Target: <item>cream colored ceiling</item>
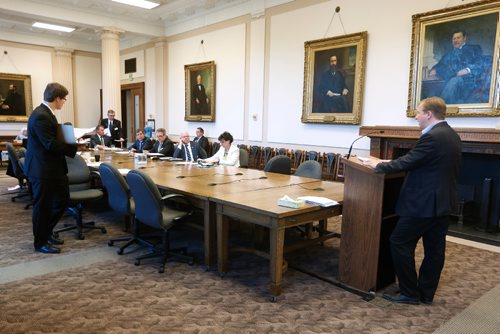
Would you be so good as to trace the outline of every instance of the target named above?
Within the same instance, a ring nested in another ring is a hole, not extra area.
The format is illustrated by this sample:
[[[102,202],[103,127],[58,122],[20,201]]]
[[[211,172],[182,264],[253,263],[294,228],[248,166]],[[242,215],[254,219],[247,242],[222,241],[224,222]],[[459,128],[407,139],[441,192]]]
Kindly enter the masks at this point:
[[[166,36],[198,28],[227,19],[247,14],[258,16],[263,14],[266,8],[290,1],[291,0],[150,0],[161,4],[152,10],[147,10],[113,2],[109,0],[0,0],[0,39],[10,41],[64,47],[93,51],[98,51],[100,47],[100,38],[99,31],[105,27],[113,27],[124,31],[121,37],[121,47],[125,48],[140,44],[161,36]],[[37,20],[49,23],[67,25],[76,27],[75,31],[71,33],[54,32],[31,27],[32,23]]]

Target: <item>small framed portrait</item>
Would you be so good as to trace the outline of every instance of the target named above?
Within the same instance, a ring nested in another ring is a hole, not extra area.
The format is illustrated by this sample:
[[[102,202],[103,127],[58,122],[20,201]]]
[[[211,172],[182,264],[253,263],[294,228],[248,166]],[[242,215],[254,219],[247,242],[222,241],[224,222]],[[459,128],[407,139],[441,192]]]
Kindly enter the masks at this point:
[[[302,123],[360,124],[361,120],[364,78],[366,59],[367,31],[343,36],[305,42],[304,83],[302,119]]]
[[[27,122],[29,115],[32,111],[31,78],[30,75],[0,73],[0,122]]]
[[[407,116],[414,117],[414,111],[420,100],[432,96],[438,96],[444,99],[447,105],[447,116],[451,117],[492,116],[500,116],[498,79],[500,74],[498,65],[499,55],[499,30],[500,0],[489,0],[413,15],[412,20],[413,26],[409,90]]]
[[[184,66],[185,72],[185,121],[211,122],[215,122],[215,61],[210,61],[208,62],[186,65]]]

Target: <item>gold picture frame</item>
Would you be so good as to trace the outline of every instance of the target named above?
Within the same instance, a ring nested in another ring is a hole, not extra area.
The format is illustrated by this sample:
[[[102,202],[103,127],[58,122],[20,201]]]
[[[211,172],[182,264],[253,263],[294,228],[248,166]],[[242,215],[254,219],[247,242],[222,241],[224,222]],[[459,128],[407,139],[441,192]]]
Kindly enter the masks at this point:
[[[500,0],[487,0],[414,15],[412,19],[413,27],[407,117],[415,117],[414,111],[420,100],[432,96],[441,96],[447,104],[447,117],[477,117],[500,116],[498,79],[500,74],[498,65],[499,57],[499,32]]]
[[[30,75],[4,73],[0,73],[0,122],[27,122],[28,118],[32,111],[31,79]]]
[[[185,121],[211,122],[215,122],[215,72],[216,66],[214,61],[200,63],[187,65],[184,66],[185,72]]]
[[[305,42],[304,81],[302,123],[352,124],[361,124],[364,77],[366,63],[367,31],[348,35]]]

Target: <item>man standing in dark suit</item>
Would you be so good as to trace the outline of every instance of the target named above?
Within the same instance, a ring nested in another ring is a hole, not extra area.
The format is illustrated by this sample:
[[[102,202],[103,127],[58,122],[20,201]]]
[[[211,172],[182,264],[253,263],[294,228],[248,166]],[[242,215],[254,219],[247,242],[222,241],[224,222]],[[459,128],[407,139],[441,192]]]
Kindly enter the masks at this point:
[[[111,138],[113,142],[119,141],[124,139],[121,136],[121,123],[119,120],[115,119],[115,111],[111,109],[109,109],[107,115],[108,113],[108,118],[106,118],[102,119],[101,123],[104,127],[104,129],[108,129]]]
[[[144,150],[144,153],[159,153],[164,155],[165,156],[171,157],[173,155],[174,151],[174,146],[172,142],[168,137],[164,128],[158,128],[156,131],[156,136],[158,140],[156,142],[151,150]]]
[[[90,147],[92,148],[99,149],[103,149],[107,147],[111,147],[112,145],[111,138],[105,135],[105,133],[104,126],[101,124],[96,127],[96,134],[90,137]]]
[[[144,150],[150,150],[153,148],[153,144],[150,138],[146,137],[144,133],[143,129],[137,129],[136,132],[136,139],[135,143],[131,145],[128,149],[133,152],[139,153],[143,153]]]
[[[198,150],[198,145],[195,145],[190,142],[190,136],[188,132],[182,132],[181,135],[180,141],[174,152],[173,157],[176,158],[180,158],[186,161],[196,162],[199,159],[206,159],[207,157],[206,153],[203,153]]]
[[[65,156],[74,157],[78,146],[68,144],[58,139],[57,134],[58,123],[53,111],[62,109],[69,91],[63,86],[57,83],[49,83],[44,92],[44,101],[32,113],[28,121],[28,148],[25,159],[25,171],[30,181],[33,194],[33,206],[32,219],[35,251],[46,253],[60,253],[60,248],[54,246],[63,244],[62,240],[56,238],[52,235],[53,229],[63,214],[67,206],[69,198],[69,189],[67,175],[68,171]]]
[[[196,136],[193,141],[196,144],[200,147],[207,153],[208,153],[209,145],[208,139],[204,136],[204,129],[200,127],[199,126],[196,130]]]
[[[407,172],[396,206],[396,212],[400,217],[390,239],[391,251],[395,272],[399,282],[400,294],[394,295],[384,294],[384,298],[397,303],[418,304],[431,304],[438,285],[445,258],[446,237],[449,215],[457,204],[456,182],[461,156],[461,141],[458,135],[444,120],[446,108],[444,100],[438,97],[431,97],[421,101],[415,111],[415,118],[422,130],[422,134],[415,147],[405,155],[395,160],[383,162],[370,160],[365,163],[374,168],[376,172],[390,173],[403,171]],[[420,267],[418,278],[416,273],[414,256],[416,245],[422,237],[425,256]]]

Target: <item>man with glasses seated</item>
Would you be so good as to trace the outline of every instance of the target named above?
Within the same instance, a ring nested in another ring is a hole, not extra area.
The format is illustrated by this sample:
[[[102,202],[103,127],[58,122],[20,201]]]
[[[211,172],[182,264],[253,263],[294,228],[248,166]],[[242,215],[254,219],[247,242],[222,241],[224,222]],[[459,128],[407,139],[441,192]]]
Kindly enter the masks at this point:
[[[207,159],[206,152],[199,150],[199,146],[194,144],[190,142],[190,136],[188,132],[182,132],[181,135],[179,144],[177,146],[173,155],[173,158],[180,158],[186,161],[196,162],[199,159]]]
[[[159,153],[164,155],[165,156],[171,157],[173,155],[174,151],[174,146],[172,142],[168,137],[164,128],[158,128],[156,132],[156,136],[158,140],[156,142],[151,150],[149,150],[143,149],[144,153]]]

